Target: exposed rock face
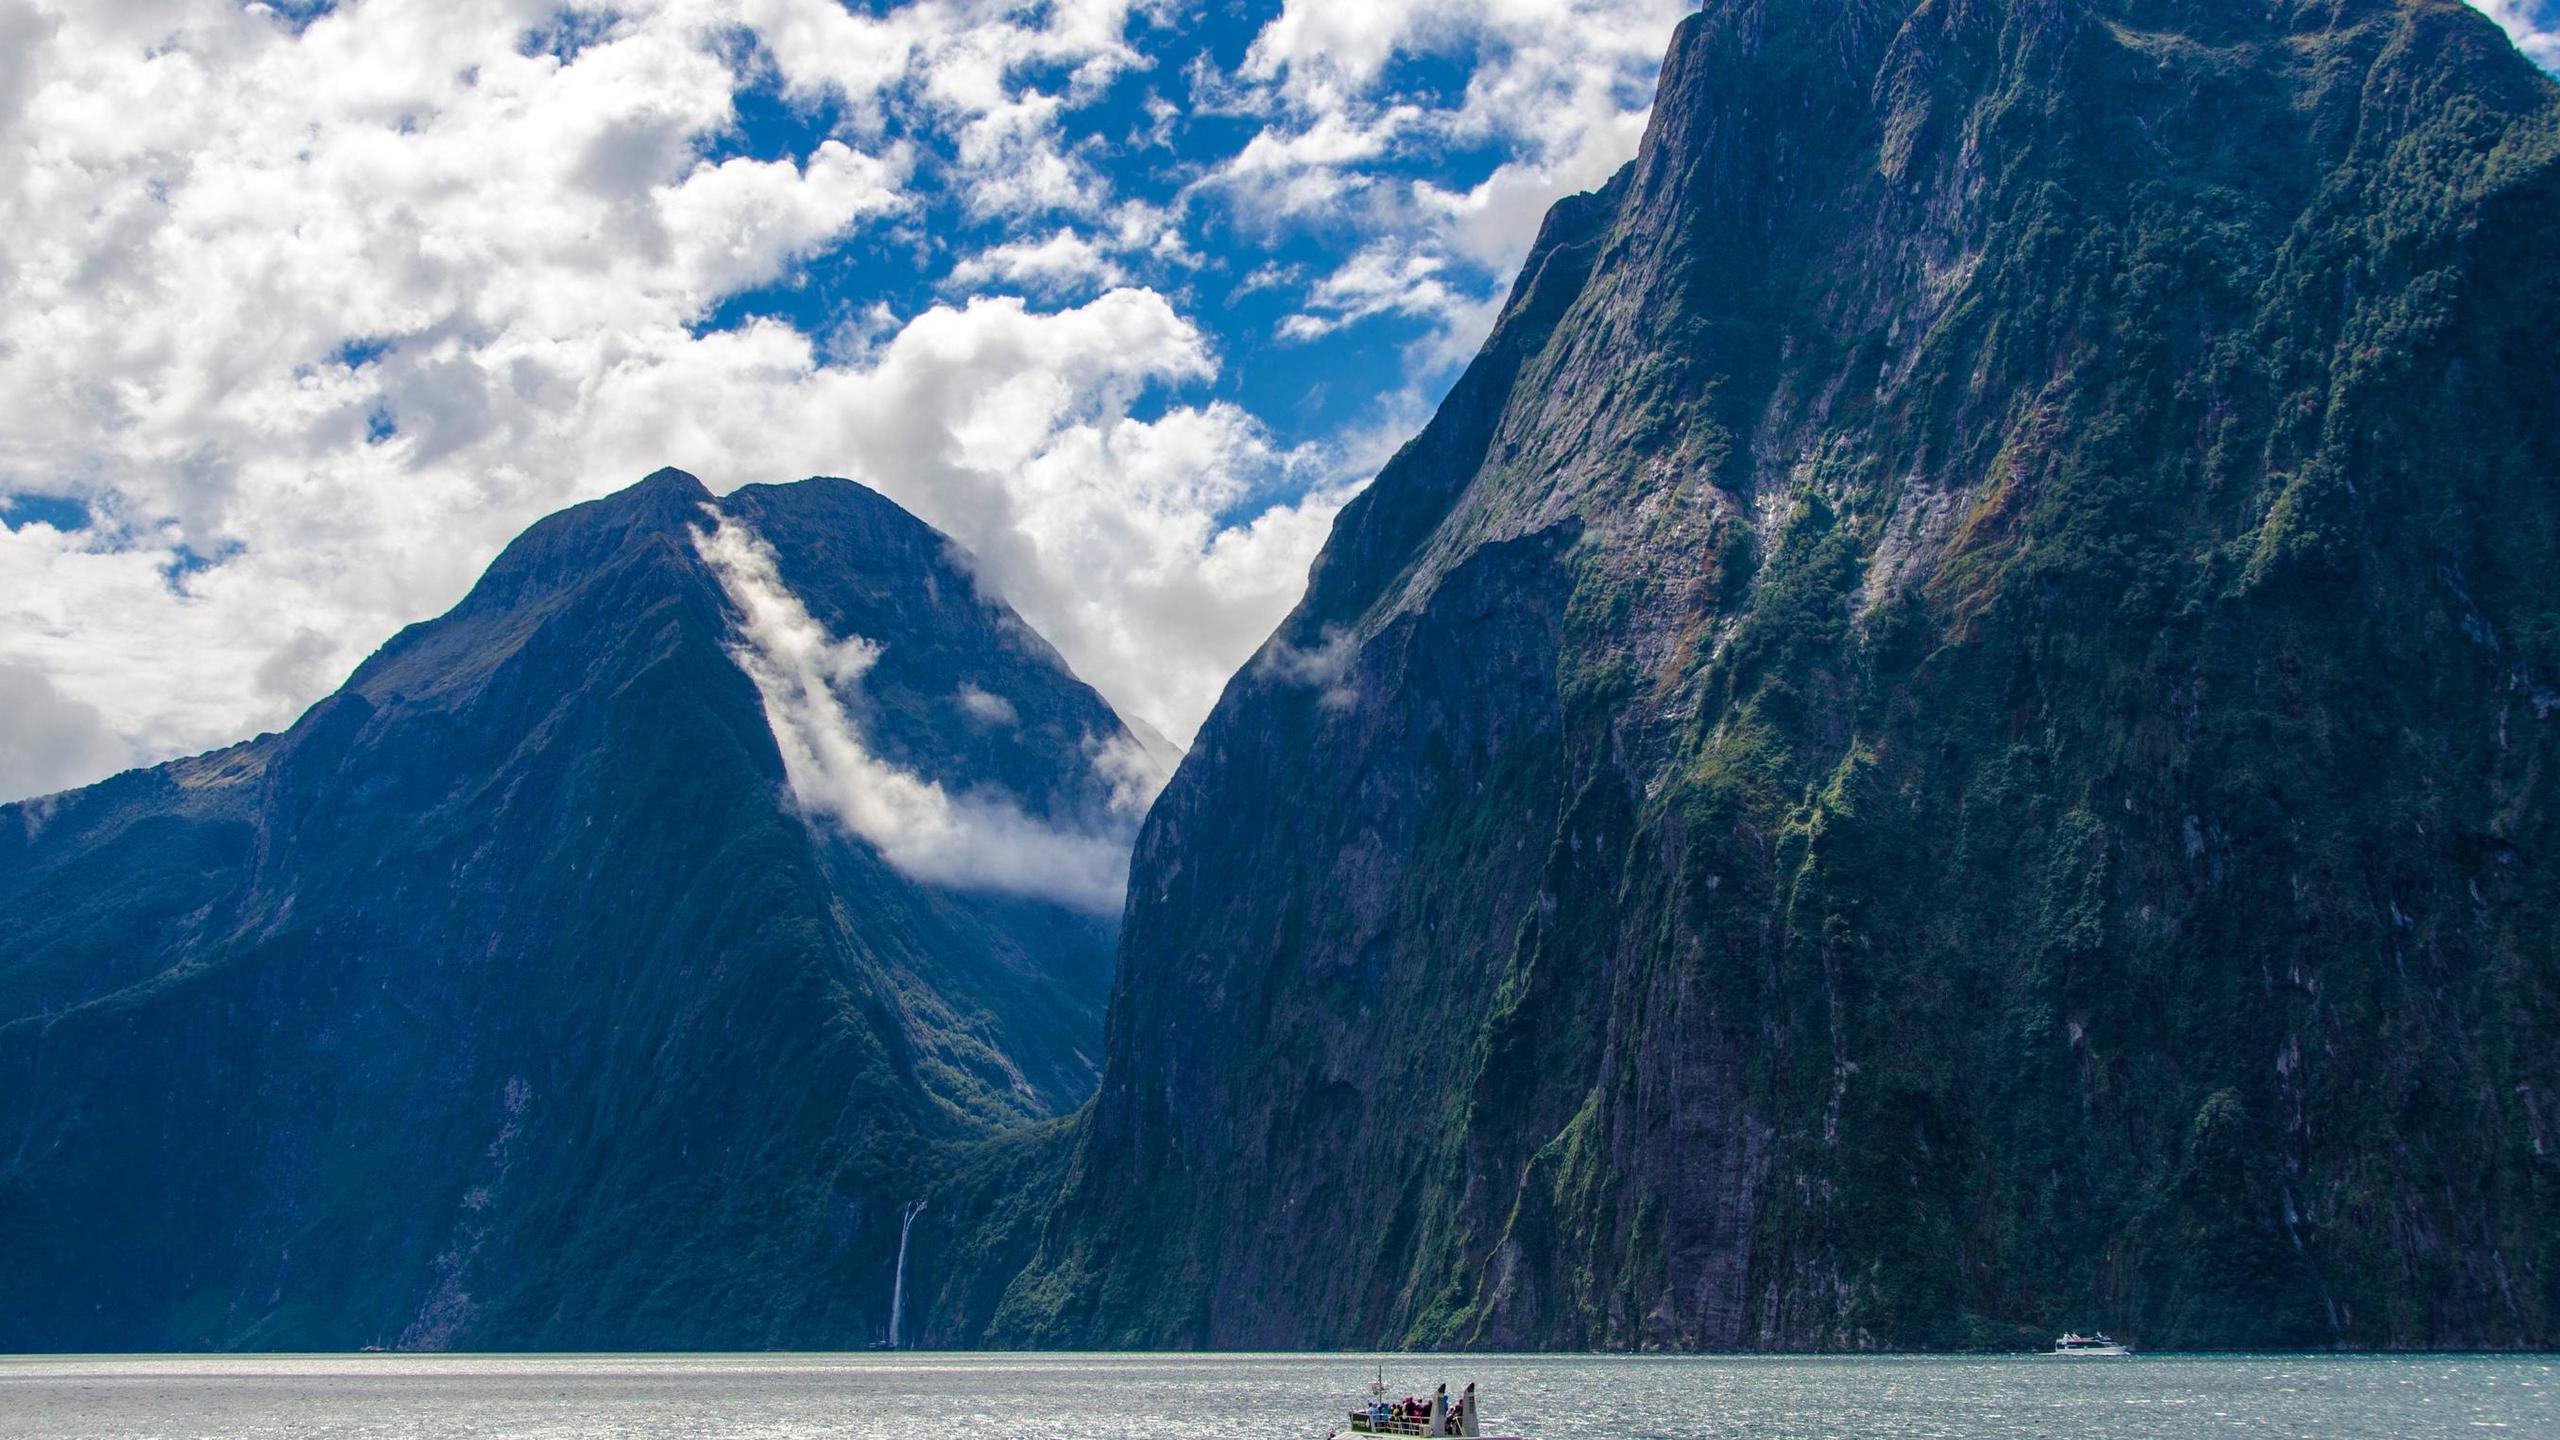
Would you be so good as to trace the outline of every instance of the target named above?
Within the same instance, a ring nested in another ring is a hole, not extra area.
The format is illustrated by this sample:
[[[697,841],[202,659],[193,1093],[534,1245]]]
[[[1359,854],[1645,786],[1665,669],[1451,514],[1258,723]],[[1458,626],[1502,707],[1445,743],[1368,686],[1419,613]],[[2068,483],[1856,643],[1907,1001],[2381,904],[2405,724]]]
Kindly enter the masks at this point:
[[[723,522],[762,537],[778,578],[827,634],[874,645],[848,701],[881,761],[955,794],[1004,792],[1031,824],[1108,830],[1110,787],[1091,751],[1126,736],[1107,706],[1005,608],[982,598],[940,535],[847,481],[747,488],[717,503],[692,477],[665,471],[630,491],[551,517],[520,538],[451,614],[403,632],[288,732],[0,812],[0,1350],[206,1347],[865,1345],[885,1328],[901,1202],[916,1194],[934,1149],[1076,1105],[1091,1089],[1113,925],[1078,908],[919,883],[829,819],[796,806],[759,691],[739,662],[739,614],[702,541]]]
[[[2560,1343],[2560,806],[2560,92],[2455,0],[1713,0],[1678,33],[1641,157],[1605,189],[1557,207],[1487,348],[1436,418],[1342,517],[1302,606],[1226,695],[1140,839],[1101,1093],[1073,1151],[1067,1190],[987,1333],[1031,1343],[1732,1347],[2007,1345],[2098,1322],[2158,1347]]]

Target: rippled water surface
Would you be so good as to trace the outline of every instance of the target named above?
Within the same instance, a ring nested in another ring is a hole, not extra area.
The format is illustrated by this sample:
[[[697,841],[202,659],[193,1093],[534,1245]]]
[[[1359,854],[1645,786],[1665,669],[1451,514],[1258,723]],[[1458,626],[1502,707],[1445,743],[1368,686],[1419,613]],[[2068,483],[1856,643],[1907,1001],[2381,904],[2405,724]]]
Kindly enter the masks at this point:
[[[503,1437],[888,1437],[943,1431],[981,1438],[1249,1437],[1253,1440],[1323,1440],[1373,1374],[1361,1357],[955,1356],[369,1356],[0,1358],[0,1436],[95,1439],[207,1437],[398,1437],[403,1440]],[[1708,1437],[2125,1437],[2130,1440],[2194,1437],[2472,1437],[2501,1434],[2560,1438],[2560,1369],[2550,1357],[2144,1357],[2128,1361],[1917,1358],[1736,1359],[1403,1357],[1385,1361],[1394,1392],[1477,1381],[1489,1432],[1540,1440]]]

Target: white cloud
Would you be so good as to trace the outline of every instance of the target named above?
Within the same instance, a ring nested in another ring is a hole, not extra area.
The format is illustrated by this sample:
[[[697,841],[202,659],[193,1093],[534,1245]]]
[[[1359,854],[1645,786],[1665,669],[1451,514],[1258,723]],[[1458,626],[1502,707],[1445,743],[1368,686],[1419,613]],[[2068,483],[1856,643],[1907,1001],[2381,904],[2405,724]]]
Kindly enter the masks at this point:
[[[1041,295],[1115,285],[1126,279],[1125,272],[1088,239],[1062,227],[1044,239],[1016,241],[992,247],[953,266],[947,284],[966,291],[994,283],[1023,287]]]
[[[1059,119],[1068,104],[1090,97],[1115,76],[1149,63],[1126,39],[1132,0],[1065,0],[1035,9],[1003,0],[921,0],[876,14],[861,14],[828,0],[737,0],[732,7],[694,0],[705,8],[726,10],[760,36],[789,92],[802,96],[835,95],[876,114],[882,94],[911,79],[920,105],[951,139],[956,180],[972,215],[1099,211],[1107,199],[1108,182],[1067,144]],[[1044,89],[1024,77],[1066,70],[1065,84]]]
[[[1284,642],[1272,644],[1256,657],[1258,673],[1284,684],[1315,688],[1321,691],[1320,702],[1329,708],[1343,708],[1357,702],[1357,688],[1349,683],[1351,667],[1357,658],[1357,647],[1351,635],[1337,628],[1327,628],[1318,647],[1305,648]]]
[[[41,795],[94,780],[131,762],[124,742],[109,732],[98,709],[62,695],[44,672],[23,664],[0,663],[0,733],[10,737],[7,746],[0,746],[0,802]]]
[[[1010,727],[1019,724],[1019,715],[1015,707],[1005,698],[965,682],[957,692],[957,697],[965,713],[980,723],[991,726]]]
[[[1112,812],[1133,823],[1143,818],[1179,765],[1180,753],[1136,733],[1113,737],[1094,748],[1089,758],[1097,771],[1110,785],[1109,805]]]
[[[1239,201],[1246,216],[1267,223],[1290,218],[1337,215],[1351,197],[1366,192],[1377,182],[1358,167],[1388,157],[1401,134],[1417,127],[1424,113],[1411,105],[1391,105],[1377,110],[1347,105],[1333,90],[1320,91],[1325,106],[1290,123],[1269,124],[1201,185]]]
[[[971,550],[1013,606],[1124,713],[1186,742],[1232,673],[1301,593],[1307,564],[1349,491],[1310,475],[1311,458],[1276,449],[1260,423],[1230,404],[1172,408],[1149,420],[1128,409],[1147,381],[1207,377],[1214,369],[1203,335],[1155,292],[1122,288],[1072,310],[1038,315],[1017,300],[987,299],[925,312],[879,349],[871,370],[834,377],[829,408],[810,417],[799,433],[834,433],[817,449]]]
[[[2560,74],[2560,9],[2545,0],[2471,0],[2475,5],[2505,28],[2521,50],[2545,69]]]
[[[1248,89],[1244,104],[1272,117],[1241,152],[1201,185],[1266,225],[1321,220],[1359,226],[1370,240],[1315,290],[1283,334],[1308,340],[1381,313],[1429,317],[1436,330],[1411,356],[1421,375],[1444,373],[1474,352],[1547,209],[1561,195],[1596,186],[1633,155],[1643,133],[1662,52],[1689,0],[1290,0],[1256,38],[1240,74]],[[1391,60],[1412,55],[1464,57],[1472,64],[1457,102],[1422,106],[1394,89]],[[1457,190],[1402,165],[1418,146],[1443,151],[1490,145],[1507,158],[1477,184]]]
[[[695,545],[717,573],[738,617],[739,633],[732,654],[757,687],[795,798],[804,810],[837,821],[900,872],[934,885],[1035,896],[1097,913],[1115,913],[1123,899],[1132,827],[1124,821],[1102,834],[1063,830],[1041,823],[1002,793],[949,794],[942,786],[890,763],[870,750],[844,699],[884,652],[863,636],[831,637],[780,579],[772,549],[742,525],[714,516],[715,527],[695,531]]]
[[[1400,251],[1395,245],[1382,243],[1368,246],[1313,288],[1305,300],[1309,310],[1289,317],[1281,328],[1286,339],[1314,340],[1344,325],[1379,314],[1392,312],[1429,317],[1446,315],[1465,306],[1469,298],[1452,289],[1442,276],[1448,262],[1438,255]]]

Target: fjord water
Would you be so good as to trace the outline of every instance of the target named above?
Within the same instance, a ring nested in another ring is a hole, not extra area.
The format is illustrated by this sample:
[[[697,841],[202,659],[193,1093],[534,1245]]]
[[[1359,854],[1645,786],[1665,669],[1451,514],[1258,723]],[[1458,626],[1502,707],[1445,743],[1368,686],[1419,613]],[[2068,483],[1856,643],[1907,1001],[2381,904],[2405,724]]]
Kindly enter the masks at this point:
[[[885,1437],[929,1430],[1040,1440],[1194,1437],[1319,1440],[1372,1376],[1372,1361],[1347,1356],[909,1355],[22,1357],[0,1359],[0,1434],[15,1440],[368,1440],[570,1440],[782,1440],[786,1437]],[[2224,1437],[2560,1436],[2560,1365],[2548,1356],[2179,1356],[2104,1363],[2039,1357],[1390,1357],[1383,1363],[1394,1394],[1473,1379],[1486,1397],[1488,1429],[1538,1439],[1686,1440],[1695,1437],[1909,1440],[2046,1437],[2098,1440],[2219,1440]]]

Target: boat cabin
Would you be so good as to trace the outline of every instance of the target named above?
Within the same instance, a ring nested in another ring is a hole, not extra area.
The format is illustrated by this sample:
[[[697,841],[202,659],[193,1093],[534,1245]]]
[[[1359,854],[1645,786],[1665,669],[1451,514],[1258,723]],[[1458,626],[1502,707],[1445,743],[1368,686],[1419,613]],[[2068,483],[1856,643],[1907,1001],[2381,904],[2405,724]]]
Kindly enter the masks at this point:
[[[1349,1431],[1336,1434],[1415,1436],[1420,1437],[1477,1437],[1479,1433],[1475,1386],[1470,1382],[1453,1403],[1443,1383],[1427,1400],[1410,1396],[1389,1402],[1382,1379],[1373,1385],[1370,1405],[1350,1411]]]

